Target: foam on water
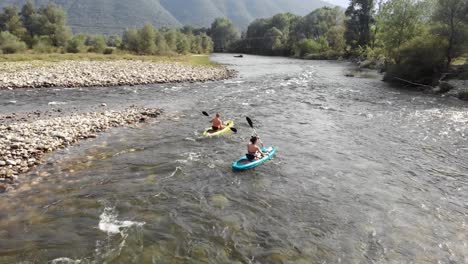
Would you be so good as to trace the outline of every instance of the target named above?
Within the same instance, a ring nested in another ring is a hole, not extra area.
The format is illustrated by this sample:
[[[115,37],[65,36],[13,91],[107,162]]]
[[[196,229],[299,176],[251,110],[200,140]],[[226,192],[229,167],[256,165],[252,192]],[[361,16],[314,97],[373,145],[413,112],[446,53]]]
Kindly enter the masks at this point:
[[[122,235],[122,231],[127,228],[134,226],[142,226],[146,223],[142,222],[130,221],[125,221],[117,220],[118,215],[115,209],[116,208],[109,207],[105,207],[104,211],[100,216],[99,228],[101,231],[106,232],[109,234],[114,234],[121,233]]]
[[[244,81],[236,81],[228,80],[223,82],[225,83],[223,84],[241,84],[246,82]]]
[[[49,102],[48,105],[65,105],[69,103],[65,102],[61,102],[51,101],[53,102]]]
[[[51,261],[51,264],[80,264],[83,262],[80,260],[74,260],[69,258],[63,257],[62,258],[58,258]]]

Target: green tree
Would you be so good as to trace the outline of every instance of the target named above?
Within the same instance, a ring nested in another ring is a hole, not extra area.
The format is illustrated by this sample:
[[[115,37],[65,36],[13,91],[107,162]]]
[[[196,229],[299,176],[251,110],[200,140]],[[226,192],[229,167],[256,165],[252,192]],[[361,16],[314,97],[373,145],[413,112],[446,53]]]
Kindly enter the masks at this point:
[[[176,45],[177,49],[177,53],[181,54],[185,54],[189,52],[190,50],[190,44],[188,40],[186,35],[178,31]]]
[[[437,0],[435,11],[432,19],[437,23],[434,32],[444,39],[446,43],[445,53],[446,61],[446,68],[449,67],[454,57],[460,55],[467,50],[468,42],[468,0]]]
[[[217,52],[223,52],[227,51],[231,43],[239,39],[239,35],[236,29],[230,20],[226,18],[217,18],[212,24],[210,29],[211,37],[214,43],[214,50]]]
[[[13,6],[3,8],[3,13],[0,14],[0,31],[7,31],[14,35],[20,39],[25,39],[27,32],[26,28],[24,27],[21,19],[18,13],[18,12],[17,8]]]
[[[429,34],[424,34],[414,38],[402,45],[400,50],[401,58],[400,64],[390,65],[386,72],[384,79],[385,81],[394,82],[402,79],[417,83],[431,85],[435,84],[434,81],[439,78],[441,72],[444,65],[444,49],[440,47],[444,45],[440,43],[440,39],[436,36]]]
[[[34,36],[37,32],[37,22],[36,24],[37,18],[37,12],[32,2],[28,1],[22,8],[20,14],[23,24],[27,31],[27,36],[25,39],[29,46],[33,46],[33,40]]]
[[[150,55],[156,53],[156,46],[155,42],[156,38],[156,30],[153,25],[148,23],[143,28],[138,31],[138,52],[141,54],[146,54]]]
[[[190,52],[194,54],[199,54],[203,53],[201,45],[201,37],[200,35],[196,36],[192,35],[194,34],[188,34],[187,37],[189,41],[190,45]]]
[[[325,36],[326,36],[327,41],[330,46],[331,49],[338,52],[343,52],[346,46],[346,42],[344,38],[344,35],[345,29],[343,25],[336,25],[338,26],[334,26],[329,29]]]
[[[126,30],[123,34],[122,43],[122,49],[135,52],[136,53],[140,52],[139,51],[139,35],[137,30],[135,29],[128,29],[130,30]]]
[[[71,30],[66,24],[66,16],[64,11],[60,8],[53,4],[49,4],[39,10],[38,15],[34,19],[34,23],[38,29],[37,35],[42,35],[49,36],[52,41],[53,45],[58,47],[60,46],[64,46],[70,38],[71,34]]]
[[[374,21],[373,16],[373,7],[374,3],[373,0],[351,0],[350,5],[346,10],[345,14],[347,17],[345,23],[346,26],[345,35],[346,42],[353,50],[359,47],[367,47],[370,41],[370,29],[371,25]]]
[[[390,0],[383,4],[381,11],[378,15],[377,22],[381,32],[378,34],[378,38],[382,41],[387,58],[388,57],[394,60],[397,64],[401,62],[400,50],[401,46],[416,36],[421,33],[423,18],[423,6],[421,6],[420,2],[416,0]]]
[[[268,47],[274,52],[275,51],[280,51],[284,48],[283,45],[283,32],[278,29],[279,28],[274,27],[270,29],[269,29],[266,34],[266,39]]]
[[[175,29],[170,29],[166,31],[164,35],[167,46],[170,51],[175,52],[176,52],[177,48],[177,30]]]
[[[55,49],[50,38],[47,36],[35,36],[33,40],[32,39],[32,43],[34,43],[32,47],[35,52],[40,53],[51,53],[55,51]]]
[[[0,49],[1,53],[7,54],[20,52],[25,50],[26,48],[26,44],[20,40],[17,36],[14,35],[9,32],[3,31],[5,32],[0,32]]]
[[[87,37],[85,34],[77,34],[67,41],[66,48],[66,52],[71,53],[82,53],[87,52],[88,47],[85,44]]]
[[[122,42],[122,38],[120,36],[114,35],[112,35],[108,37],[106,41],[106,45],[110,47],[114,47],[116,48],[121,46]]]
[[[89,44],[91,53],[92,52],[99,53],[103,53],[107,47],[106,40],[103,35],[97,35],[99,36],[95,36],[90,39],[90,43]]]
[[[332,27],[339,26],[343,25],[344,21],[344,15],[339,7],[332,8],[328,7],[324,7],[317,9],[312,12],[304,17],[303,23],[305,23],[303,27],[304,32],[307,38],[317,38],[322,36],[326,34]]]
[[[204,53],[210,53],[214,50],[213,49],[214,44],[212,40],[206,33],[202,33],[201,36],[202,41],[201,44],[203,52]]]
[[[157,50],[157,54],[162,55],[168,54],[169,52],[169,48],[167,44],[164,32],[158,32],[158,33],[156,36],[155,42]]]

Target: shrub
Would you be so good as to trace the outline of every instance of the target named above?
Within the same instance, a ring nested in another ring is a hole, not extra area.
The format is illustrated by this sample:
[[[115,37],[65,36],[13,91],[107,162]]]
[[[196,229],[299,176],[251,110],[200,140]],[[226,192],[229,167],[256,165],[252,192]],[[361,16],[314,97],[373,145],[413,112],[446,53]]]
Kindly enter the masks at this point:
[[[300,42],[296,47],[295,52],[295,56],[302,57],[308,54],[313,54],[325,52],[329,50],[328,42],[326,41],[325,37],[321,37],[316,40],[310,39],[306,39]]]
[[[98,36],[91,38],[90,43],[91,48],[90,49],[91,52],[99,53],[103,53],[107,47],[106,41],[104,37],[102,36]]]
[[[438,78],[442,69],[443,69],[445,61],[444,52],[444,47],[446,44],[441,40],[431,36],[419,36],[408,42],[401,48],[400,52],[402,60],[399,64],[396,64],[389,67],[384,77],[385,81],[393,82],[397,81],[395,77],[418,83],[429,85],[433,85]]]
[[[106,47],[103,52],[103,54],[108,55],[113,54],[115,49],[115,48],[110,47]]]
[[[67,42],[66,48],[66,52],[71,53],[77,53],[86,52],[87,50],[87,46],[85,45],[86,37],[86,36],[82,34],[77,34],[79,35],[76,35],[71,39]]]
[[[26,50],[27,46],[24,42],[19,40],[17,37],[12,34],[8,32],[0,32],[0,50],[5,54],[17,53]]]
[[[118,36],[114,35],[112,35],[108,37],[106,42],[107,46],[112,47],[116,47],[114,48],[120,47],[122,43],[122,39]]]
[[[51,53],[55,51],[55,47],[54,47],[51,39],[47,36],[42,36],[40,37],[35,37],[33,42],[35,43],[33,46],[33,50],[38,53]]]

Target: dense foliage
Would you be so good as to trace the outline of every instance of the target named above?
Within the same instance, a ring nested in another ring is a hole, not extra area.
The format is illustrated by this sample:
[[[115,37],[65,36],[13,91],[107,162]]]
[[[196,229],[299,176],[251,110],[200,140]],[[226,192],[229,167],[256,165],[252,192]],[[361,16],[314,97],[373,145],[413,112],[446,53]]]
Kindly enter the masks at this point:
[[[121,47],[126,50],[134,52],[138,54],[156,54],[161,55],[175,53],[181,54],[192,53],[199,54],[212,52],[213,48],[213,43],[208,35],[205,32],[194,35],[192,31],[185,33],[178,29],[170,29],[164,28],[159,30],[155,28],[149,23],[139,30],[132,29],[124,32]]]
[[[344,14],[338,7],[334,8],[324,7],[314,11],[306,16],[302,17],[288,13],[278,14],[270,18],[264,19],[258,19],[251,23],[242,39],[231,45],[232,51],[250,53],[270,55],[281,55],[301,57],[313,56],[318,54],[335,57],[342,53],[345,47],[344,34]]]
[[[438,0],[434,1],[398,0],[390,0],[381,5],[375,25],[379,30],[376,35],[376,45],[372,48],[367,47],[367,53],[381,53],[385,58],[388,66],[385,80],[392,81],[403,79],[413,82],[434,85],[438,83],[440,76],[450,72],[453,58],[468,52],[468,0]]]
[[[231,21],[226,18],[218,18],[211,24],[210,34],[214,42],[214,51],[219,52],[223,52],[227,51],[230,45],[239,38],[238,33]]]
[[[93,52],[98,53],[111,54],[117,49],[128,51],[143,55],[163,55],[192,53],[199,54],[213,52],[213,43],[206,31],[193,28],[173,29],[157,29],[151,24],[146,24],[142,29],[131,29],[124,32],[122,37],[114,35],[110,36],[79,34],[73,35],[67,25],[65,12],[60,8],[52,4],[36,9],[30,1],[20,11],[15,7],[5,7],[0,15],[0,53],[15,53],[24,51],[28,48],[38,53],[64,52],[73,53]]]
[[[251,23],[241,39],[230,45],[230,51],[266,55],[283,55],[311,59],[334,59],[340,57],[356,58],[366,65],[380,68],[387,71],[385,79],[391,81],[402,79],[412,82],[431,84],[438,81],[440,76],[448,72],[454,59],[468,53],[468,0],[381,0],[377,3],[373,0],[351,0],[349,6],[344,12],[339,8],[322,7],[303,17],[288,13],[278,14],[270,18],[258,19]]]

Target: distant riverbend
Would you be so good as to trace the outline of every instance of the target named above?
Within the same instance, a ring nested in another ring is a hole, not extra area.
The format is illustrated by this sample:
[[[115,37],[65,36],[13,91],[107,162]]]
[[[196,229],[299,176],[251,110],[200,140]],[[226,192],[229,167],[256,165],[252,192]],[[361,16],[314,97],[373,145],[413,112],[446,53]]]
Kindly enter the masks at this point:
[[[158,62],[119,60],[117,61],[73,61],[51,62],[39,62],[35,61],[25,62],[4,62],[0,63],[0,89],[28,88],[51,87],[82,87],[105,86],[139,85],[161,83],[198,82],[202,82],[227,79],[233,76],[234,72],[222,66],[202,65],[193,65],[175,62]]]

